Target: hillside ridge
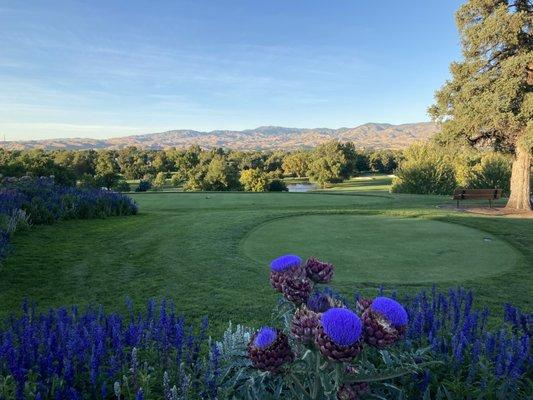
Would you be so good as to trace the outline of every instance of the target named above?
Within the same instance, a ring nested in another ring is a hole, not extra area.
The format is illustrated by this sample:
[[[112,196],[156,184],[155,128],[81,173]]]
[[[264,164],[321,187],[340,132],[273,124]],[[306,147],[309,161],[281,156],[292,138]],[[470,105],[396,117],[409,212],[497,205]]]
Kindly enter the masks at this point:
[[[252,129],[238,131],[234,130],[214,130],[209,132],[186,129],[171,130],[162,132],[133,135],[104,139],[78,138],[67,138],[21,141],[12,141],[0,142],[0,147],[9,150],[36,149],[54,150],[63,149],[73,150],[78,149],[118,149],[130,146],[151,149],[160,149],[172,147],[183,148],[193,145],[198,145],[203,148],[216,148],[220,147],[238,150],[289,150],[303,148],[311,148],[333,139],[353,142],[357,148],[382,148],[399,149],[404,148],[417,141],[428,141],[438,130],[438,125],[431,122],[420,122],[396,125],[385,123],[368,123],[352,128],[343,127],[338,129],[324,128],[292,128],[276,126],[262,126]]]

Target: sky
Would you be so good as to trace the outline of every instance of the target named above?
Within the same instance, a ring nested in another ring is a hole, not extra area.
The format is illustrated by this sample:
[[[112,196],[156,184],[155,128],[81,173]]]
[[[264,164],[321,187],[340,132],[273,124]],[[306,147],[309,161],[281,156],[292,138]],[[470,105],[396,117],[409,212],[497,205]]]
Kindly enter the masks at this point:
[[[293,127],[353,127],[368,122],[409,123],[429,120],[426,109],[432,104],[434,92],[448,79],[450,62],[460,58],[460,44],[453,16],[461,1],[393,0],[374,1],[352,0],[285,0],[97,1],[0,1],[0,140],[4,134],[7,140],[27,140],[66,137],[104,138],[179,129],[211,130],[220,129],[247,129],[265,125]]]

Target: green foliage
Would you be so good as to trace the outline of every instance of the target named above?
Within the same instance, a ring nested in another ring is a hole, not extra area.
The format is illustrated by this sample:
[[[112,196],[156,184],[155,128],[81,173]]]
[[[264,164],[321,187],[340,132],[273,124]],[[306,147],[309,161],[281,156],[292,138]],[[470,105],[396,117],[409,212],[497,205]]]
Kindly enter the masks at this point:
[[[274,179],[269,182],[269,183],[267,187],[267,191],[276,192],[288,191],[288,189],[286,184],[283,180],[279,179]]]
[[[511,166],[510,157],[502,154],[488,151],[480,152],[468,147],[452,145],[448,146],[441,146],[433,144],[413,146],[404,152],[404,158],[396,172],[396,176],[393,180],[392,192],[399,193],[434,194],[451,194],[456,187],[471,188],[495,188],[502,189],[505,193],[509,193],[510,186]]]
[[[94,181],[96,186],[104,187],[109,188],[113,187],[119,179],[118,172],[119,168],[114,156],[114,153],[110,151],[100,151],[96,160]]]
[[[177,187],[184,183],[184,180],[180,173],[175,173],[174,175],[173,173],[170,179],[170,182],[173,187]]]
[[[163,181],[153,182],[159,173],[171,178],[171,184],[175,187],[179,186],[188,191],[209,190],[245,190],[238,178],[243,171],[251,169],[256,170],[257,174],[266,174],[269,181],[280,180],[287,176],[292,176],[302,178],[312,173],[312,178],[324,185],[343,181],[361,172],[370,170],[369,159],[373,160],[372,168],[389,174],[395,167],[397,159],[402,157],[398,151],[357,151],[352,143],[329,142],[314,150],[286,152],[238,151],[219,149],[204,150],[197,146],[184,149],[147,150],[130,146],[120,150],[58,151],[7,151],[0,149],[0,174],[7,176],[22,176],[26,174],[56,175],[61,182],[76,183],[82,187],[98,187],[115,188],[120,179],[135,180],[142,179],[152,181],[155,188],[161,188]],[[283,190],[284,186],[273,183],[272,189]],[[310,173],[310,165],[314,161],[314,165]]]
[[[510,158],[504,155],[496,153],[486,153],[481,158],[480,163],[475,166],[472,170],[472,176],[466,187],[477,188],[500,188],[507,194],[509,194],[511,173],[511,162]]]
[[[127,181],[123,180],[121,180],[117,182],[113,188],[115,190],[119,192],[129,192],[131,189],[130,185]]]
[[[498,150],[513,151],[519,138],[526,134],[526,126],[533,118],[533,98],[531,74],[533,54],[531,39],[533,4],[527,0],[500,1],[492,0],[469,0],[457,11],[456,18],[463,49],[463,60],[453,63],[450,68],[452,77],[436,94],[436,103],[429,110],[432,117],[442,123],[442,139],[447,140],[465,137],[473,144],[491,145]]]
[[[238,174],[238,170],[234,164],[229,162],[225,156],[216,154],[208,165],[202,186],[202,190],[209,190],[220,191],[235,190],[240,187]]]
[[[384,150],[380,151],[376,151],[369,154],[368,161],[368,167],[371,172],[378,173],[393,173],[397,167],[399,158],[398,153],[388,150]]]
[[[312,158],[308,170],[310,180],[322,186],[324,186],[329,183],[338,182],[347,177],[346,175],[348,163],[348,161],[343,150],[343,145],[336,141],[332,141],[318,147],[313,151]]]
[[[161,190],[164,186],[166,183],[166,173],[162,172],[158,172],[153,182],[153,188],[156,189]]]
[[[240,178],[240,182],[243,186],[245,191],[259,192],[263,192],[267,190],[269,181],[268,177],[266,173],[258,169],[246,169],[241,172]]]
[[[308,170],[308,165],[310,161],[310,153],[303,151],[297,151],[299,152],[289,153],[284,157],[282,166],[283,170],[287,175],[295,177],[303,177],[307,176]]]
[[[134,190],[137,192],[145,192],[151,189],[152,187],[152,185],[150,181],[148,180],[140,180],[138,185],[136,189]]]
[[[396,172],[396,176],[393,180],[391,191],[397,193],[438,194],[450,194],[457,186],[452,156],[433,145],[414,145],[405,151],[405,160],[401,163]]]

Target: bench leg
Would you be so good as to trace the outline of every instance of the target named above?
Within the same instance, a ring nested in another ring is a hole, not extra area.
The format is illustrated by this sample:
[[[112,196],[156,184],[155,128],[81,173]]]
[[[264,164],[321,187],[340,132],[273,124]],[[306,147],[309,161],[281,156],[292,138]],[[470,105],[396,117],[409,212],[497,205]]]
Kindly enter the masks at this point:
[[[492,208],[492,201],[493,200],[489,199],[489,207]]]
[[[459,200],[457,200],[457,208],[459,208]]]

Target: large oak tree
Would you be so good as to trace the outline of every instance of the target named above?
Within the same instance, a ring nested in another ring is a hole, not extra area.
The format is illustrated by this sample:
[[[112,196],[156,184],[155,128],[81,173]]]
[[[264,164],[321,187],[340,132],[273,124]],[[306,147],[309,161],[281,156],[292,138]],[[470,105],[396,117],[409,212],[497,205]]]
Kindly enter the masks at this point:
[[[428,110],[431,116],[442,123],[441,139],[466,138],[472,146],[491,146],[497,150],[514,154],[511,181],[511,194],[506,207],[519,210],[531,210],[530,177],[533,143],[533,2],[526,0],[469,0],[456,12],[456,20],[462,43],[463,60],[451,64],[451,78],[436,94],[436,103]]]

